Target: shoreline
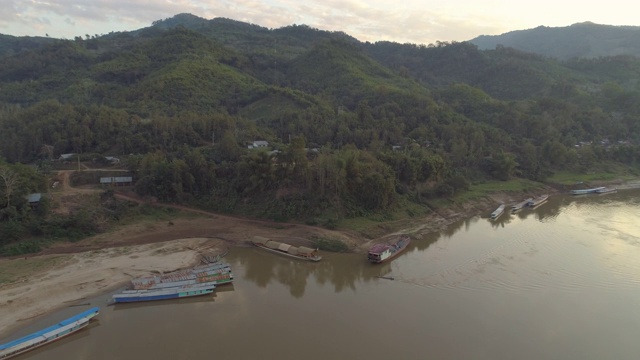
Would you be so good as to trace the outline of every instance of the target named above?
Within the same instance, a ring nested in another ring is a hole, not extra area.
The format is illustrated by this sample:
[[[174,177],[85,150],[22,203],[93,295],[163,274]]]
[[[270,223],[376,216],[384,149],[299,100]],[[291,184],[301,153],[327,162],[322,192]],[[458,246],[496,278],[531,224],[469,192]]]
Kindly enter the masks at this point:
[[[13,283],[0,285],[0,309],[3,315],[0,319],[0,338],[8,338],[12,332],[37,318],[51,313],[80,301],[123,286],[133,278],[161,272],[169,272],[195,265],[199,260],[199,248],[210,247],[212,241],[216,242],[215,246],[221,246],[220,242],[206,238],[189,238],[123,248],[108,248],[67,255],[45,255],[16,259],[1,259],[0,266],[10,262],[23,262],[27,265],[50,262],[53,257],[53,263],[41,270]]]
[[[10,259],[0,259],[0,269],[22,267],[25,271],[17,277],[21,280],[8,284],[0,284],[0,311],[4,314],[0,319],[0,339],[9,337],[12,332],[34,320],[85,299],[121,287],[133,278],[190,267],[198,263],[200,253],[223,253],[231,247],[245,246],[247,240],[256,235],[264,236],[288,242],[293,245],[308,245],[312,237],[332,237],[344,242],[355,253],[364,253],[373,243],[381,241],[388,236],[402,232],[418,237],[444,230],[453,223],[475,216],[493,207],[495,202],[516,202],[523,193],[499,193],[479,200],[439,210],[419,219],[414,219],[401,230],[373,239],[368,239],[343,232],[301,225],[281,227],[276,224],[259,223],[218,217],[173,220],[168,227],[163,222],[135,224],[115,231],[98,235],[76,243],[58,244],[38,254]],[[545,193],[558,193],[552,189],[546,188]]]

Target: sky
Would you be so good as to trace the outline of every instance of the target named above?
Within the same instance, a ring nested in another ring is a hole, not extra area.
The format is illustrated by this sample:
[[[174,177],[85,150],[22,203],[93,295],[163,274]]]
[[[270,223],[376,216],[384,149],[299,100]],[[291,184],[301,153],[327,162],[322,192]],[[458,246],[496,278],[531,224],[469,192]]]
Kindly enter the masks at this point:
[[[98,35],[121,31],[131,31],[150,26],[153,21],[168,18],[181,13],[189,13],[207,19],[222,17],[250,23],[272,29],[295,24],[304,24],[321,30],[342,31],[362,41],[392,41],[401,43],[430,44],[440,41],[466,41],[481,35],[496,35],[511,31],[529,29],[539,26],[561,27],[585,21],[609,25],[640,25],[640,19],[634,11],[629,11],[629,0],[596,1],[592,0],[418,0],[190,0],[0,0],[0,34],[19,36],[49,36],[55,38],[72,39],[77,36]]]

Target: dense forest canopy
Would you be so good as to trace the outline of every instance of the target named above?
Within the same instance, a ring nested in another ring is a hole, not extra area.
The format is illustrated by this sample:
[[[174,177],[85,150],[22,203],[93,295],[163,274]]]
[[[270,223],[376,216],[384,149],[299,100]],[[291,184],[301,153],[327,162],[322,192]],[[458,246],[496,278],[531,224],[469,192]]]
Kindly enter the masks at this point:
[[[640,159],[640,60],[631,56],[559,61],[505,47],[484,51],[469,43],[442,43],[426,46],[385,42],[362,43],[344,33],[322,31],[301,25],[272,30],[227,19],[206,20],[183,14],[138,31],[42,42],[3,52],[0,73],[0,153],[4,160],[0,168],[21,175],[22,190],[11,193],[0,182],[2,221],[5,225],[29,217],[21,200],[26,191],[37,191],[39,186],[20,164],[37,164],[41,170],[62,154],[75,153],[87,158],[119,156],[136,177],[135,191],[167,201],[186,202],[221,211],[237,211],[280,219],[320,220],[331,226],[339,218],[388,211],[402,198],[418,203],[464,190],[473,182],[518,177],[541,180],[558,169],[585,171],[605,162],[636,165]],[[256,139],[268,142],[268,147],[249,149]],[[11,231],[24,234],[29,229],[13,227]]]

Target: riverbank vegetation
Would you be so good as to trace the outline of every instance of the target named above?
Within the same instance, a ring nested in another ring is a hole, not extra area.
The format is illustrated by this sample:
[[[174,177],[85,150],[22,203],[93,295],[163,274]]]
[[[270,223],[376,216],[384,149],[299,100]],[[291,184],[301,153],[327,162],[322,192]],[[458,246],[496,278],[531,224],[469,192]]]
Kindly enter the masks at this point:
[[[0,167],[17,181],[0,182],[0,231],[4,243],[21,252],[39,249],[29,241],[32,237],[77,239],[105,229],[100,225],[130,217],[138,206],[112,199],[108,192],[89,209],[73,209],[61,217],[44,200],[34,207],[24,199],[31,192],[49,192],[54,168],[77,168],[80,164],[129,170],[135,191],[140,197],[243,216],[337,228],[364,229],[367,222],[381,222],[422,215],[440,207],[480,198],[493,191],[522,191],[545,183],[589,181],[594,173],[635,176],[640,158],[640,92],[636,80],[640,75],[640,60],[627,57],[561,62],[503,47],[484,51],[468,43],[440,43],[428,46],[360,42],[343,33],[332,33],[298,25],[272,30],[224,19],[208,21],[183,14],[138,31],[47,42],[40,46],[0,54],[4,65],[0,71],[0,154],[5,160]]]

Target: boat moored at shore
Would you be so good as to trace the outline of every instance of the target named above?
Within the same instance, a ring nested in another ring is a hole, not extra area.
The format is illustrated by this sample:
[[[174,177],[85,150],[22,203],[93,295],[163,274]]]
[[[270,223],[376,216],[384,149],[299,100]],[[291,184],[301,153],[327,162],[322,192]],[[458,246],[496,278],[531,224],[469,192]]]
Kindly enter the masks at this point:
[[[595,187],[597,188],[579,189],[575,189],[570,191],[571,194],[574,195],[580,195],[585,194],[598,193],[598,192],[603,190],[607,188],[605,187]]]
[[[536,207],[546,202],[547,201],[549,196],[545,194],[538,197],[531,199],[533,200],[528,201],[527,206],[530,207]]]
[[[205,283],[199,284],[182,286],[156,289],[126,290],[118,294],[113,295],[113,301],[116,303],[137,302],[161,300],[182,298],[187,297],[199,296],[213,293],[216,286],[215,283]]]
[[[403,250],[407,247],[411,240],[410,236],[402,235],[397,237],[386,243],[378,244],[373,245],[368,252],[368,260],[372,263],[381,263],[389,260],[398,255]]]
[[[88,325],[90,320],[98,314],[100,309],[99,307],[95,307],[62,321],[57,324],[13,341],[4,344],[0,344],[0,359],[8,359],[52,342],[74,333]]]
[[[323,258],[318,254],[318,250],[302,246],[298,247],[259,236],[255,236],[251,241],[256,246],[261,248],[278,254],[303,260],[313,261],[315,262],[319,261]]]
[[[613,188],[603,187],[605,188],[601,188],[595,191],[596,193],[601,194],[612,193],[617,192],[617,188]]]
[[[132,288],[137,290],[144,289],[155,289],[193,285],[212,282],[218,285],[229,283],[233,281],[233,276],[229,263],[216,263],[205,265],[197,266],[193,268],[160,275],[138,278],[131,280]]]
[[[529,198],[511,206],[511,210],[515,212],[516,211],[520,210],[527,206],[529,202],[533,200],[533,198]]]
[[[502,214],[503,214],[505,208],[505,204],[500,204],[499,207],[494,210],[490,215],[491,219],[496,219]]]

